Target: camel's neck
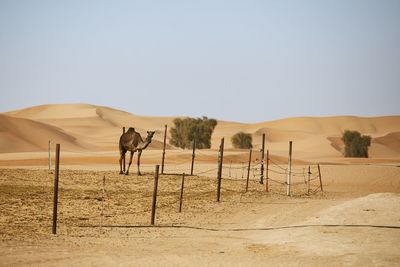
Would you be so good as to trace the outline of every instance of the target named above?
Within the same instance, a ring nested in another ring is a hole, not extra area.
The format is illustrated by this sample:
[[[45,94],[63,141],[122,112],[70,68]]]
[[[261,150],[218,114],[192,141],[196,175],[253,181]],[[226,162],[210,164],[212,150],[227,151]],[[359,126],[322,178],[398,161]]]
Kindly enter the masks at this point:
[[[146,149],[151,142],[151,139],[150,141],[146,139],[146,140],[138,144],[137,149],[144,150],[142,149]]]

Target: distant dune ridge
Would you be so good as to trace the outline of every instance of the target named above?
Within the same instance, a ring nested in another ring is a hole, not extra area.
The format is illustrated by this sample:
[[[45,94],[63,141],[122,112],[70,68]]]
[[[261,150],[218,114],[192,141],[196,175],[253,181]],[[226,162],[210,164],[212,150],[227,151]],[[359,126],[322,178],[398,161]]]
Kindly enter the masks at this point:
[[[163,133],[165,124],[172,126],[174,117],[160,117],[140,116],[112,108],[87,104],[58,104],[54,105],[42,105],[0,114],[0,153],[15,152],[45,151],[49,140],[62,143],[64,150],[75,151],[105,151],[118,150],[118,142],[123,126],[133,127],[144,136],[147,130],[156,130],[156,135],[149,149],[158,149],[162,148]],[[212,138],[212,148],[217,148],[222,137],[226,139],[225,145],[226,149],[232,149],[230,139],[236,132],[241,131],[253,134],[253,142],[256,149],[260,147],[262,133],[267,135],[267,148],[279,156],[285,156],[287,152],[288,141],[292,140],[295,155],[299,158],[307,159],[324,158],[337,158],[342,156],[343,143],[340,138],[343,131],[347,129],[356,130],[373,138],[370,153],[370,158],[400,158],[400,116],[367,117],[343,116],[334,117],[302,117],[250,124],[224,121],[219,121]],[[174,149],[168,145],[167,149]]]

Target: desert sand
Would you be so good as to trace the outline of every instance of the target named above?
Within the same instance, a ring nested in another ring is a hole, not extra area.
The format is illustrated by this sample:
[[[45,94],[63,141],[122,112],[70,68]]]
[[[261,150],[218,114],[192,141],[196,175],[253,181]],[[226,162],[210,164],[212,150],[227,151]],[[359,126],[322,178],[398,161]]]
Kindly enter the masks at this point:
[[[0,114],[0,131],[1,137],[0,152],[33,152],[46,151],[48,140],[63,144],[63,150],[68,151],[90,152],[97,151],[117,151],[118,139],[123,127],[133,127],[144,135],[147,129],[157,131],[151,149],[161,149],[165,124],[172,126],[173,117],[152,117],[136,115],[107,107],[97,106],[86,104],[64,104],[62,105],[43,105]],[[342,116],[338,117],[304,117],[284,119],[275,121],[250,124],[223,121],[219,121],[212,137],[212,148],[217,149],[222,137],[228,140],[237,132],[242,131],[253,134],[255,148],[261,148],[261,135],[266,132],[267,140],[267,145],[272,154],[287,157],[288,141],[294,141],[293,151],[297,158],[318,162],[326,160],[331,162],[335,159],[343,161],[342,152],[343,144],[340,138],[345,129],[356,130],[373,138],[370,150],[370,158],[381,160],[398,161],[400,157],[400,116],[372,117],[368,118],[349,116]],[[231,142],[226,142],[225,148],[232,149]]]
[[[150,226],[150,218],[154,165],[161,162],[164,124],[171,126],[174,118],[140,116],[106,107],[83,104],[45,105],[0,114],[0,266],[258,266],[399,266],[400,259],[400,116],[364,118],[347,116],[319,118],[294,118],[251,124],[220,121],[213,135],[211,149],[197,151],[193,176],[186,176],[182,213],[178,213],[181,175],[161,175],[157,203],[156,226]],[[132,164],[130,176],[118,175],[118,141],[122,126],[133,127],[144,134],[146,130],[156,130],[155,140],[142,156],[142,176],[136,176],[136,161]],[[51,234],[52,207],[54,174],[48,172],[47,148],[49,140],[61,144],[61,160],[58,222],[57,235]],[[357,130],[373,138],[369,159],[344,158],[341,153],[343,146],[340,137],[344,129]],[[190,173],[191,151],[167,146],[165,173]],[[233,149],[229,141],[230,137],[238,131],[252,132],[255,144],[248,191],[245,193],[247,169],[248,151]],[[263,132],[267,137],[267,148],[271,156],[269,171],[269,192],[259,183],[260,143]],[[223,172],[221,202],[216,202],[216,183],[217,149],[222,136],[226,139]],[[294,156],[292,196],[286,196],[286,176],[288,144],[292,139]],[[317,162],[321,164],[322,192],[316,166]],[[307,177],[308,165],[312,171],[309,192]]]

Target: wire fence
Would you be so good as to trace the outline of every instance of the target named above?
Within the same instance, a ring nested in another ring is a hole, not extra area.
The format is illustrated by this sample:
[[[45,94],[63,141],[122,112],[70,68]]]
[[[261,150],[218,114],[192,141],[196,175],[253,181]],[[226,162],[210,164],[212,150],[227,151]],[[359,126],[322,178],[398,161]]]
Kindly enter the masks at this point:
[[[309,171],[308,166],[300,167],[290,171],[282,165],[274,164],[268,164],[268,168],[265,163],[262,169],[261,162],[252,162],[250,168],[246,167],[235,167],[232,163],[232,167],[229,165],[224,167],[222,177],[222,181],[229,180],[235,181],[243,183],[243,187],[245,187],[247,182],[247,177],[249,177],[250,185],[250,190],[265,190],[266,192],[279,193],[277,194],[287,195],[287,189],[290,185],[291,196],[299,196],[315,194],[321,191],[321,181],[317,165],[311,165]],[[289,174],[291,175],[290,183],[288,179]]]
[[[186,151],[174,150],[172,158],[164,150],[162,156],[162,173],[170,178],[161,179],[160,191],[158,193],[158,209],[169,211],[177,206],[182,201],[180,197],[180,174],[190,174],[185,186],[185,196],[193,206],[202,206],[217,196],[219,202],[221,192],[223,198],[246,194],[248,191],[295,196],[311,195],[322,191],[322,181],[319,166],[292,166],[290,156],[288,165],[277,162],[268,152],[266,159],[263,150],[238,153],[227,152],[223,157],[223,138],[219,151],[201,151],[193,149],[192,155]],[[101,225],[109,218],[119,217],[119,222],[130,220],[132,215],[141,217],[151,211],[151,203],[152,196],[149,190],[152,186],[152,179],[141,179],[140,183],[135,184],[135,189],[127,190],[123,187],[119,188],[114,186],[111,190],[106,190],[103,185],[101,196],[93,199],[100,199],[101,214],[94,216],[88,214],[75,219],[72,215],[73,220],[100,220]],[[67,202],[74,203],[74,197],[70,197]],[[145,171],[150,171],[149,166],[144,166]],[[127,194],[131,194],[131,198],[126,198]],[[109,205],[114,205],[111,209]]]
[[[225,202],[238,197],[246,196],[248,191],[269,194],[286,195],[288,185],[287,178],[289,171],[285,166],[272,161],[267,157],[268,167],[264,166],[264,174],[261,173],[263,163],[258,160],[251,161],[247,166],[241,162],[230,162],[223,165],[221,176],[221,195]],[[118,187],[106,192],[101,198],[105,203],[99,202],[106,207],[100,209],[105,212],[94,216],[84,217],[85,223],[100,224],[130,224],[133,217],[136,224],[148,224],[148,217],[151,211],[151,191],[153,179],[149,178],[141,178],[133,187],[140,187],[129,193],[133,197],[129,200],[121,201],[128,194],[124,191],[120,192]],[[195,212],[203,207],[216,200],[218,166],[214,166],[197,172],[192,176],[185,177],[184,198],[184,210],[189,207],[191,212]],[[157,214],[162,218],[167,218],[171,212],[178,212],[180,201],[180,191],[181,175],[161,175],[157,203]],[[291,185],[291,197],[309,196],[321,192],[319,171],[317,166],[312,165],[293,168]],[[259,181],[262,175],[265,177],[262,185]],[[264,189],[268,182],[268,192]],[[179,171],[177,168],[172,171]]]
[[[231,191],[240,192],[248,190],[256,190],[285,195],[298,196],[315,194],[322,191],[322,187],[317,165],[304,166],[292,165],[289,172],[288,162],[285,162],[278,158],[271,156],[264,158],[262,150],[252,151],[252,156],[250,160],[249,157],[249,152],[236,152],[227,151],[222,159],[223,163],[221,168],[222,192],[227,191]],[[218,179],[218,169],[220,158],[220,151],[208,151],[196,150],[194,155],[194,164],[192,168],[192,159],[193,155],[186,151],[174,151],[174,155],[169,158],[167,153],[165,160],[164,174],[177,174],[181,173],[190,174],[193,167],[193,175],[198,176],[203,176],[211,178]],[[236,184],[242,183],[243,190],[229,188],[224,181],[229,181]],[[197,162],[200,157],[202,163]],[[245,161],[246,157],[251,161]],[[213,159],[215,163],[210,163]]]
[[[204,209],[204,205],[215,201],[216,197],[220,192],[216,189],[220,186],[223,200],[245,195],[249,192],[262,192],[266,194],[274,194],[294,196],[309,196],[323,191],[322,180],[319,165],[295,165],[278,162],[277,157],[270,156],[264,157],[264,151],[253,151],[253,157],[246,152],[227,153],[223,158],[223,143],[222,141],[220,151],[206,151],[196,150],[192,155],[186,151],[174,150],[174,155],[170,158],[168,154],[163,159],[164,176],[160,180],[157,207],[162,218],[169,218],[170,211],[177,210],[182,200],[180,196],[181,174],[189,174],[193,171],[193,175],[186,178],[184,190],[184,203],[190,208],[191,212]],[[135,180],[115,179],[110,183],[102,182],[91,184],[81,177],[77,178],[72,174],[63,186],[63,197],[60,203],[62,214],[61,218],[64,222],[78,225],[82,222],[89,222],[102,225],[111,223],[124,224],[133,222],[148,224],[148,216],[151,210],[153,179],[148,175],[135,178]],[[69,152],[78,154],[105,155],[111,155],[110,152]],[[143,166],[146,171],[151,172],[154,165]],[[99,212],[93,212],[97,207]]]
[[[139,176],[128,180],[124,179],[96,181],[94,190],[93,185],[72,173],[71,178],[63,184],[64,189],[63,198],[59,205],[62,215],[60,219],[62,224],[71,225],[123,225],[134,223],[140,225],[147,225],[151,211],[153,179],[152,175]],[[263,162],[257,159],[251,161],[246,164],[239,160],[235,161],[231,160],[223,164],[221,172],[221,196],[224,201],[234,200],[256,192],[266,194],[273,194],[286,195],[286,189],[289,185],[286,177],[291,174],[293,179],[290,184],[292,188],[291,196],[302,196],[316,194],[322,190],[319,185],[320,177],[317,166],[296,166],[291,173],[285,165],[279,164],[267,157]],[[210,164],[207,168],[203,167],[192,176],[185,177],[183,205],[184,210],[188,209],[192,212],[201,211],[205,206],[216,201],[218,179],[218,164]],[[157,197],[157,213],[160,218],[161,222],[166,222],[172,212],[176,213],[180,207],[180,192],[182,175],[167,175],[160,175]],[[268,183],[268,192],[266,192],[266,183]],[[93,213],[97,206],[98,213]],[[262,177],[264,178],[262,185],[260,182]],[[181,170],[173,169],[174,173]],[[77,183],[80,187],[74,187]]]
[[[311,195],[322,191],[322,182],[319,174],[317,165],[304,166],[292,165],[289,172],[288,164],[283,164],[272,157],[264,158],[262,151],[252,151],[252,157],[249,158],[249,152],[229,152],[225,153],[221,170],[222,190],[232,190],[224,185],[223,181],[230,181],[236,183],[243,183],[244,190],[247,189],[250,182],[250,190],[263,190],[284,195],[288,195],[289,187],[291,196]],[[218,175],[218,169],[220,158],[220,151],[209,151],[195,150],[194,156],[184,151],[180,155],[176,150],[170,160],[167,153],[165,160],[164,174],[179,174],[181,173],[190,174],[192,169],[195,176],[203,176],[217,179]],[[246,162],[245,157],[251,160]],[[194,158],[192,167],[192,156]],[[214,160],[215,163],[209,163]]]

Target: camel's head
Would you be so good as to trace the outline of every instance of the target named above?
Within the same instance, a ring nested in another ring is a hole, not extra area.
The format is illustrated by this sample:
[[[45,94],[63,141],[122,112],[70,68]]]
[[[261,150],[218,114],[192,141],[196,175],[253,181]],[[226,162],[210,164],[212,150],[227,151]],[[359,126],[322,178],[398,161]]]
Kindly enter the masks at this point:
[[[155,133],[155,131],[147,131],[147,135],[146,140],[148,143],[151,143],[153,137]]]

